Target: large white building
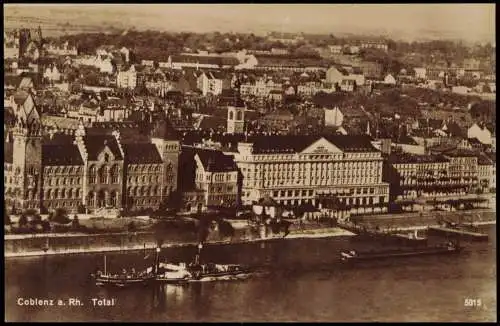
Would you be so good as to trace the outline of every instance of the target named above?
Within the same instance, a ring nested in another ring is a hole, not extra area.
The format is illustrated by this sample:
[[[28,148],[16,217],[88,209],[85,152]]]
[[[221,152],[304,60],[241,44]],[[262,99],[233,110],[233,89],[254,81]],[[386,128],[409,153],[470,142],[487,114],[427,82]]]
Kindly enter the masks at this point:
[[[204,72],[198,77],[197,81],[197,85],[200,90],[205,97],[209,93],[213,95],[219,95],[222,93],[224,81],[224,76],[220,72],[208,71],[209,72]]]
[[[118,72],[117,79],[117,86],[120,88],[127,88],[132,89],[136,88],[137,84],[137,73],[134,66],[133,65],[127,70],[123,70]]]
[[[361,213],[386,212],[389,196],[389,184],[382,182],[382,155],[371,143],[371,138],[367,136],[355,136],[335,135],[333,136],[262,136],[254,137],[246,142],[239,143],[238,152],[234,154],[235,161],[242,174],[242,181],[241,200],[243,205],[249,205],[263,197],[270,196],[280,204],[289,205],[312,204],[317,206],[319,196],[329,195],[338,199],[350,209],[351,214]]]

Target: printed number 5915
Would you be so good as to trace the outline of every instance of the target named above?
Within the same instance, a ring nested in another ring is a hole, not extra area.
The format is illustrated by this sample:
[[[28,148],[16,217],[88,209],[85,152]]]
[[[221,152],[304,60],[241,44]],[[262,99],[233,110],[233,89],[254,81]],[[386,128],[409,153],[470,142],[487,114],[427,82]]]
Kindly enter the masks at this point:
[[[476,299],[466,298],[464,301],[464,306],[467,307],[480,307],[482,304],[481,299]]]

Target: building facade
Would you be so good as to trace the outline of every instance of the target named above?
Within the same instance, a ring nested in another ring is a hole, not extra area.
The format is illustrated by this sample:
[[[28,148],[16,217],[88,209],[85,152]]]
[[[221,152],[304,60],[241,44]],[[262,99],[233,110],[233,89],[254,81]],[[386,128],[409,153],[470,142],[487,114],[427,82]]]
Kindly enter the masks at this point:
[[[195,183],[197,189],[203,190],[205,200],[204,205],[207,207],[213,206],[234,207],[238,204],[238,169],[232,157],[224,154],[220,151],[207,149],[197,149],[194,157],[196,164],[196,172]]]
[[[382,157],[380,152],[373,147],[368,137],[335,135],[336,136],[265,136],[255,137],[250,141],[238,144],[238,152],[234,155],[236,163],[242,174],[242,185],[241,196],[242,204],[249,205],[266,196],[271,197],[279,203],[285,205],[318,204],[317,197],[327,195],[337,198],[351,210],[351,214],[361,213],[382,212],[386,211],[389,197],[389,185],[382,181]]]
[[[134,89],[137,85],[137,73],[134,66],[133,65],[127,70],[120,70],[117,75],[117,87],[122,88]]]
[[[384,180],[391,184],[391,200],[401,200],[414,199],[422,197],[456,196],[460,194],[461,190],[461,186],[456,183],[449,174],[450,164],[450,160],[441,155],[418,155],[406,153],[392,153],[388,158],[384,168]]]
[[[18,212],[29,208],[38,210],[43,212],[63,208],[70,212],[97,212],[102,209],[108,209],[136,211],[148,208],[156,209],[177,187],[180,145],[172,129],[167,126],[165,121],[157,122],[147,140],[136,141],[122,141],[119,132],[106,129],[86,128],[81,122],[74,134],[56,134],[44,139],[42,135],[42,128],[38,111],[28,97],[24,99],[23,104],[17,112],[15,125],[7,131],[4,153],[5,186],[4,193],[7,210]]]

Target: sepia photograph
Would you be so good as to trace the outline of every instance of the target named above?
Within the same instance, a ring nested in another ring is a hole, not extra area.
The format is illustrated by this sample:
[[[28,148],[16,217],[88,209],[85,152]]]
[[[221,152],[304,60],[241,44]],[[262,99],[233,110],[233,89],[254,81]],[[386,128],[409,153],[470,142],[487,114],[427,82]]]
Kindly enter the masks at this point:
[[[496,225],[496,81],[495,4],[31,4],[4,4],[4,321],[14,322],[497,322]]]

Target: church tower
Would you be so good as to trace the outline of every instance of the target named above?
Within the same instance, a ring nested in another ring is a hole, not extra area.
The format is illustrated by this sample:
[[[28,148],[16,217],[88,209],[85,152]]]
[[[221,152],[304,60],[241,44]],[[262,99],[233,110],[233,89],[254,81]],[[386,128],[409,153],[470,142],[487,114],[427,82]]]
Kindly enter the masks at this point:
[[[15,107],[16,121],[12,131],[13,140],[12,163],[12,176],[14,181],[13,196],[15,210],[22,210],[31,208],[39,210],[41,199],[42,163],[42,139],[40,117],[31,94],[26,92],[21,92],[16,95],[17,99]]]
[[[241,106],[228,106],[227,127],[227,133],[230,134],[243,134],[244,132],[244,117],[245,107]]]

